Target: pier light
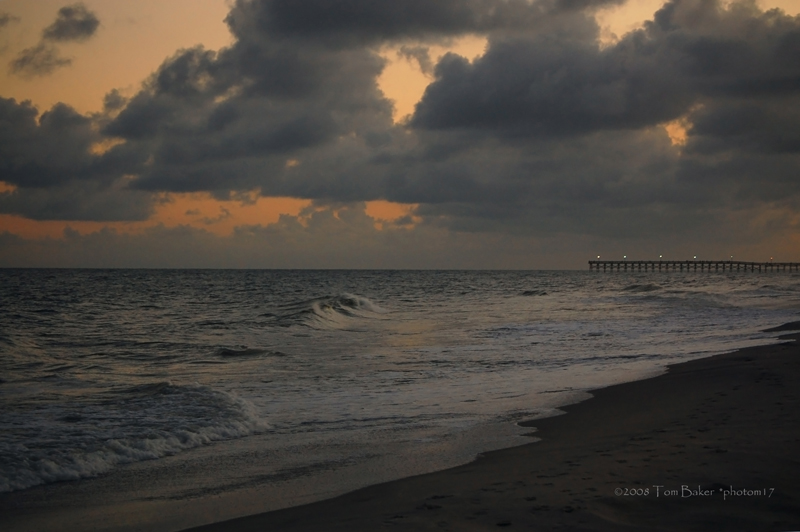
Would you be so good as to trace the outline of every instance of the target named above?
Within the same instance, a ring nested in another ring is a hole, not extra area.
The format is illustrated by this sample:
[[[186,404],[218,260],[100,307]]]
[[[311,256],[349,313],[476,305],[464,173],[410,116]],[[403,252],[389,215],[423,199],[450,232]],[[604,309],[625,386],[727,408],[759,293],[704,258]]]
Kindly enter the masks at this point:
[[[623,258],[623,260],[626,260],[627,259],[627,255],[624,255]]]
[[[659,255],[659,256],[660,261],[663,257],[663,255]]]
[[[598,255],[597,257],[598,261],[600,259],[600,255]]]
[[[693,258],[694,258],[695,261],[697,258],[696,254]]]

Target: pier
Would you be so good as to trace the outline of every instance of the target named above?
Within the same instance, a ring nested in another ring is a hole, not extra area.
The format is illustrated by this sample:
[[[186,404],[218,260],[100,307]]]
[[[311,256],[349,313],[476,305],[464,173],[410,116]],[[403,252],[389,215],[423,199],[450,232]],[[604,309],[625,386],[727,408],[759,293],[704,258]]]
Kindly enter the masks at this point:
[[[651,261],[621,260],[617,261],[597,260],[589,260],[589,271],[670,271],[731,272],[735,271],[766,272],[800,272],[800,263],[794,262],[751,262],[726,260],[728,261],[710,261],[696,260],[674,261],[663,260]]]

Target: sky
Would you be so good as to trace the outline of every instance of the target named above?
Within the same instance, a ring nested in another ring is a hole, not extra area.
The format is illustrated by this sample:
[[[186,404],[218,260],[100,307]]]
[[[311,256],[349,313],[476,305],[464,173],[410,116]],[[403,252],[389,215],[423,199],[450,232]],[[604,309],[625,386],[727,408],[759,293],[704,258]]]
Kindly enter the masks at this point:
[[[83,0],[0,0],[0,267],[357,268],[454,268],[585,269],[589,259],[713,259],[800,261],[800,0],[729,1],[707,0],[319,0]]]

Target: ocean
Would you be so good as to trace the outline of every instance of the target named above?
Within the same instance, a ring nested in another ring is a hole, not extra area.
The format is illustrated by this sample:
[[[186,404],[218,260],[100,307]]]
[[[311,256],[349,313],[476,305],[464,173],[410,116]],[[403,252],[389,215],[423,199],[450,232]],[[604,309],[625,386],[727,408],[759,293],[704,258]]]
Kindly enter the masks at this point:
[[[367,485],[471,462],[480,453],[532,441],[517,421],[559,414],[558,407],[587,398],[592,389],[660,374],[668,364],[777,341],[765,328],[800,319],[800,275],[793,273],[737,273],[538,271],[76,270],[0,269],[0,493],[65,481],[81,483],[93,478],[130,479],[131,472],[152,480],[146,489],[149,499],[184,500],[256,489],[264,511],[324,498]],[[142,493],[126,479],[125,493]]]

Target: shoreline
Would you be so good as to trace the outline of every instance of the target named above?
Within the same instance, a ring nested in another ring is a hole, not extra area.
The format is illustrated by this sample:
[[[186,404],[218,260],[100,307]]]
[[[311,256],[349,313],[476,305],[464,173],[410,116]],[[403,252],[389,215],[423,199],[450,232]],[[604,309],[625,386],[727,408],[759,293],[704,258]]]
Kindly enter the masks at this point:
[[[334,498],[304,505],[192,528],[184,532],[279,530],[293,531],[384,530],[434,530],[557,529],[590,531],[635,530],[763,530],[784,531],[800,529],[800,462],[796,455],[800,444],[800,333],[781,335],[783,343],[753,347],[669,366],[665,374],[592,391],[593,398],[562,408],[567,414],[520,423],[535,430],[536,442],[483,454],[471,463],[451,469],[366,487]],[[795,321],[768,331],[798,331],[800,323]]]
[[[800,489],[793,485],[800,472],[796,451],[800,446],[800,342],[800,332],[777,337],[785,342],[752,347],[668,366],[660,375],[594,390],[588,399],[558,409],[568,414],[522,422],[538,440],[519,446],[483,453],[471,462],[453,468],[369,486],[315,502],[232,519],[231,515],[245,515],[247,508],[263,508],[258,489],[232,493],[209,493],[183,502],[152,496],[166,477],[143,475],[147,464],[127,467],[122,475],[99,477],[87,483],[58,483],[0,495],[0,528],[8,530],[124,530],[197,531],[302,530],[490,530],[505,526],[511,529],[628,530],[800,530]],[[694,491],[721,490],[726,486],[750,491],[728,497],[721,492],[682,498],[683,485]],[[791,322],[764,332],[800,331],[800,323]],[[746,494],[772,488],[768,496]],[[214,453],[214,445],[196,452]],[[677,495],[667,495],[660,490],[678,490]],[[151,485],[134,487],[150,478]],[[618,488],[629,493],[613,495]],[[123,485],[125,494],[115,491]]]

